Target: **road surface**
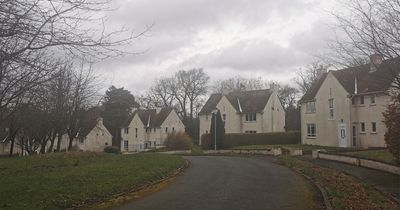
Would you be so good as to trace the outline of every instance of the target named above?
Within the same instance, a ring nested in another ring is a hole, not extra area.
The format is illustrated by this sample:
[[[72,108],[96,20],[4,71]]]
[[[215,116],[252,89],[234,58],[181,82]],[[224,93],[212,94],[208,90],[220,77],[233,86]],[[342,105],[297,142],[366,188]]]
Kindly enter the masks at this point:
[[[182,175],[176,178],[176,180],[161,191],[135,201],[126,203],[113,209],[119,210],[136,209],[140,210],[143,209],[171,209],[175,210],[180,209],[247,209],[319,209],[323,208],[322,198],[319,192],[307,181],[302,177],[285,167],[273,163],[271,157],[235,157],[213,156],[190,156],[185,158],[191,161],[191,167]]]

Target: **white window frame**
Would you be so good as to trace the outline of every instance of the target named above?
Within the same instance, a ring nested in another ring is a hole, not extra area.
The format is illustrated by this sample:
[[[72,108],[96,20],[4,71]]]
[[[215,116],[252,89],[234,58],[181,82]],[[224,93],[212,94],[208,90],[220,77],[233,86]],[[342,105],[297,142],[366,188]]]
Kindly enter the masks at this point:
[[[366,133],[366,129],[365,122],[360,122],[360,133]]]
[[[257,114],[255,113],[247,113],[245,116],[245,121],[248,122],[256,122],[257,120]]]
[[[126,134],[129,134],[129,127],[126,127],[124,130],[125,135]]]
[[[375,133],[373,134],[377,133],[377,123],[375,122],[371,122],[371,133]],[[375,130],[374,128],[375,126]]]
[[[307,137],[310,138],[316,138],[316,124],[314,123],[307,123]]]
[[[316,111],[316,105],[315,101],[309,101],[311,102],[307,102],[306,105],[306,113],[315,113]]]
[[[127,151],[129,147],[129,142],[130,141],[124,140],[124,150],[126,150]]]
[[[329,119],[334,119],[334,99],[332,98],[328,100],[329,108]]]

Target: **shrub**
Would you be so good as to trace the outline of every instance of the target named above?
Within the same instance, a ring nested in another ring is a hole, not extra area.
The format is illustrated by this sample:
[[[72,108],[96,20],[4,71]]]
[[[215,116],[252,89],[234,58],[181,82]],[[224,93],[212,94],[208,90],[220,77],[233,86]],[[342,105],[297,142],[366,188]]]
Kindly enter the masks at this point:
[[[210,149],[212,144],[211,143],[211,136],[208,132],[208,134],[203,134],[201,137],[201,145],[202,149],[206,149],[206,150]]]
[[[110,153],[119,154],[120,152],[118,147],[114,146],[108,146],[104,148],[104,152],[106,153]]]
[[[184,132],[175,132],[168,134],[168,135],[165,141],[165,145],[167,149],[172,150],[188,150],[191,148],[192,144],[192,140],[189,135]]]
[[[299,131],[294,131],[290,132],[280,132],[266,133],[244,134],[226,134],[225,137],[225,147],[227,148],[236,146],[255,145],[260,145],[283,144],[299,144],[301,141],[301,136]]]
[[[389,150],[390,153],[392,153],[396,163],[400,164],[400,113],[397,105],[395,104],[391,104],[383,114],[385,119],[384,122],[387,128],[387,130],[385,134],[385,141]]]

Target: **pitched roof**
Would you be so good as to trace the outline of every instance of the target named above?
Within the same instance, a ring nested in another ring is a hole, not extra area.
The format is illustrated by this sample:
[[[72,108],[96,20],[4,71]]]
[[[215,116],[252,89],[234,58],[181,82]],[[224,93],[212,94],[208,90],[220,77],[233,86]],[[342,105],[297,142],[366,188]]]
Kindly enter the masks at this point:
[[[135,116],[138,115],[140,119],[145,126],[154,127],[160,127],[165,120],[171,112],[174,109],[170,107],[161,108],[161,109],[159,113],[157,113],[156,109],[141,110],[141,109],[134,111],[130,116],[122,125],[122,127],[127,127]]]
[[[330,71],[349,94],[366,94],[366,93],[386,91],[390,88],[393,81],[394,77],[400,73],[400,57],[384,61],[374,72],[370,72],[371,64],[367,64],[359,66],[347,68],[340,70],[334,71]],[[319,89],[326,77],[327,73],[326,73],[312,85],[310,89],[303,96],[299,102],[312,100],[314,99]],[[357,93],[356,92],[356,83],[357,85]]]
[[[240,91],[232,92],[224,95],[236,110],[237,112],[248,113],[261,112],[265,107],[271,95],[271,91],[268,89],[261,89],[263,90]],[[205,104],[202,109],[199,113],[200,115],[205,114],[210,114],[212,110],[216,108],[216,106],[221,99],[223,95],[219,93],[215,93],[217,94],[212,94]]]

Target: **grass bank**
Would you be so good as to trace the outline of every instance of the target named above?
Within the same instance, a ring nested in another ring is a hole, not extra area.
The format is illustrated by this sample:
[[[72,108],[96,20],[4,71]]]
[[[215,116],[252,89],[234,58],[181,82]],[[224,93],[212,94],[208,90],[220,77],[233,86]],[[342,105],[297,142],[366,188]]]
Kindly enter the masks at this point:
[[[383,149],[381,150],[368,150],[364,151],[350,152],[344,154],[346,154],[354,156],[361,158],[376,160],[393,164],[397,164],[395,161],[394,156],[390,153],[388,149]]]
[[[123,155],[87,153],[73,153],[71,154],[57,154],[42,156],[36,156],[16,158],[0,158],[0,209],[61,209],[70,208],[83,203],[97,201],[116,193],[131,189],[142,184],[156,180],[172,172],[185,164],[182,157],[155,153],[149,154]]]
[[[335,209],[399,209],[400,207],[397,203],[386,197],[369,184],[363,183],[355,178],[333,169],[318,166],[306,161],[299,160],[295,158],[287,156],[283,156],[279,158],[279,162],[289,167],[298,172],[308,176],[319,185],[327,191],[328,198],[334,210]]]

